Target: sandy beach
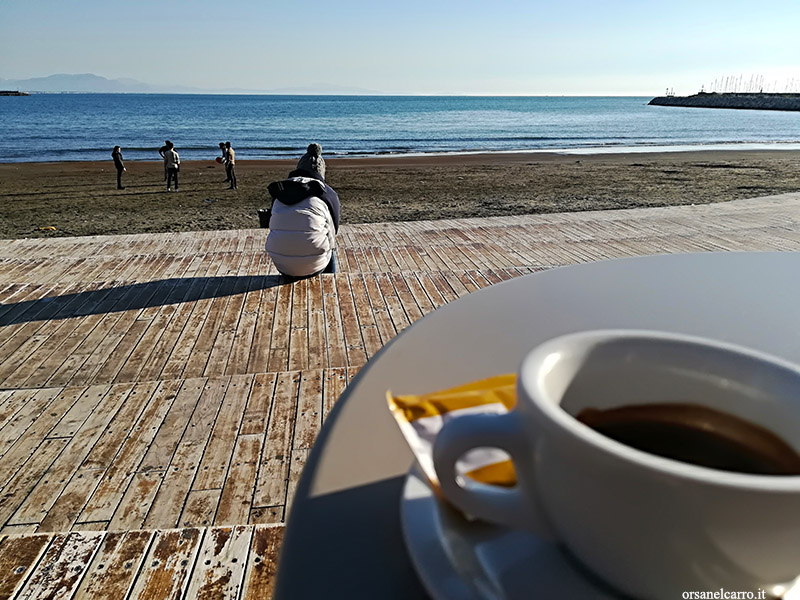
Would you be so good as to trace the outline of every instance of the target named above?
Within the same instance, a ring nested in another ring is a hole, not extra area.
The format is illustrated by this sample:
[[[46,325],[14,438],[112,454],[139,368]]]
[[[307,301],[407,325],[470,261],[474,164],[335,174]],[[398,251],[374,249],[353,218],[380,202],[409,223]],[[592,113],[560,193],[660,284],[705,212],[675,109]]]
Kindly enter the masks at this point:
[[[328,181],[341,196],[343,223],[375,222],[506,215],[708,203],[791,192],[800,190],[800,151],[761,150],[577,155],[546,153],[489,154],[349,159],[327,159]],[[117,190],[113,162],[0,163],[0,238],[44,237],[249,228],[258,227],[257,209],[270,205],[266,189],[269,182],[286,177],[294,161],[237,161],[238,191],[227,190],[223,167],[212,160],[182,163],[179,193],[164,192],[162,162],[126,162],[125,190]]]

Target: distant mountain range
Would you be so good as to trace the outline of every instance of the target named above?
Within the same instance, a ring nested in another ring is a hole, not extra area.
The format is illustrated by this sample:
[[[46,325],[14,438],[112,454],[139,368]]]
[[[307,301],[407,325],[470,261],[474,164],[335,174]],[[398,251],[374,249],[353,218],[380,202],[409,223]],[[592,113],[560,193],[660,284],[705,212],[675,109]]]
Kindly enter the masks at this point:
[[[180,93],[191,94],[195,93],[206,94],[290,94],[353,95],[380,95],[381,92],[355,87],[339,86],[321,83],[309,86],[293,87],[265,90],[236,88],[216,89],[207,89],[184,86],[158,86],[127,78],[111,79],[92,74],[56,74],[45,77],[22,79],[0,79],[0,90],[16,90],[28,92],[57,93]]]

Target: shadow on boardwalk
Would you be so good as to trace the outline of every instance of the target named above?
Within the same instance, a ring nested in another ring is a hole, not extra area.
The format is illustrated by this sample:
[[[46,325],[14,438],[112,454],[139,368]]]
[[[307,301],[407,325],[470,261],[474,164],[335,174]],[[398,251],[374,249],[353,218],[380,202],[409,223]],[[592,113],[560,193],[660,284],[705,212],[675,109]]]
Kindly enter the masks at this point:
[[[147,308],[234,295],[277,286],[285,282],[280,275],[260,275],[256,276],[235,276],[174,278],[107,288],[0,305],[0,327],[27,322],[61,319]]]

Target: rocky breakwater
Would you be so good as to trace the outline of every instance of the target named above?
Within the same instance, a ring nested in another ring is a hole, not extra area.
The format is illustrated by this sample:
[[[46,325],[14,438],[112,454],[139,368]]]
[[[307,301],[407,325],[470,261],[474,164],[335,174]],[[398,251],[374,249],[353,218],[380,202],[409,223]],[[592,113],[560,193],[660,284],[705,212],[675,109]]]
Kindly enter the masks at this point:
[[[648,105],[711,108],[766,110],[800,111],[800,94],[790,93],[781,94],[777,93],[709,93],[701,92],[695,95],[682,97],[676,96],[668,96],[652,98]]]

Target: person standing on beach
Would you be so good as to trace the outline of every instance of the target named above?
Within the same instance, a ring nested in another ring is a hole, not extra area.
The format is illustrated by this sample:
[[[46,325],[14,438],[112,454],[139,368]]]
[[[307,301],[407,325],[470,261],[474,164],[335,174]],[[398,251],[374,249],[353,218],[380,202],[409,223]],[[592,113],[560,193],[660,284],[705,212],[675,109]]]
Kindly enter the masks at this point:
[[[124,165],[123,158],[120,146],[116,145],[113,149],[111,154],[117,173],[117,190],[125,189],[122,185],[122,173],[127,170]]]
[[[166,140],[164,145],[158,150],[159,154],[164,161],[164,181],[167,181],[167,174],[168,176],[167,168],[167,164],[165,156],[166,151],[168,150],[171,144],[170,140]]]
[[[176,192],[179,190],[178,175],[180,160],[179,156],[171,141],[166,142],[167,149],[164,154],[164,159],[167,171],[167,184],[166,191],[170,191],[170,184],[174,179],[174,189]]]
[[[340,217],[340,203],[337,193],[325,182],[324,177],[318,170],[308,167],[312,166],[304,155],[298,164],[298,168],[290,172],[287,179],[269,184],[268,190],[273,200],[266,244],[266,250],[278,271],[289,281],[310,277],[322,273],[336,273],[335,249]]]
[[[225,165],[226,175],[226,179],[222,182],[229,182],[230,180],[228,173],[226,161],[227,157],[227,153],[225,145],[225,142],[219,142],[219,146],[221,153],[221,159],[216,159],[221,162]]]
[[[227,179],[230,183],[229,189],[237,189],[237,181],[235,171],[235,152],[229,141],[225,143],[225,150],[226,156],[225,161],[226,167]]]

